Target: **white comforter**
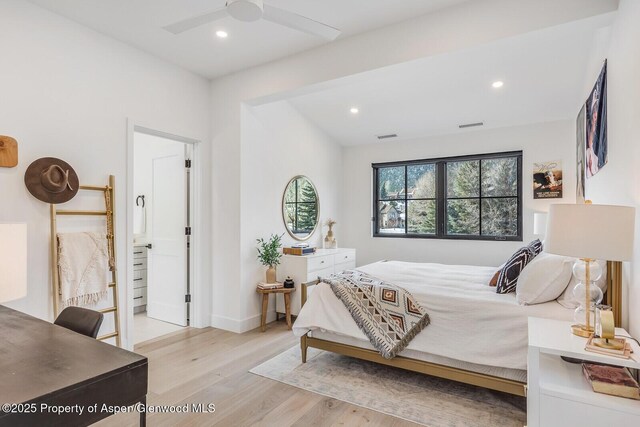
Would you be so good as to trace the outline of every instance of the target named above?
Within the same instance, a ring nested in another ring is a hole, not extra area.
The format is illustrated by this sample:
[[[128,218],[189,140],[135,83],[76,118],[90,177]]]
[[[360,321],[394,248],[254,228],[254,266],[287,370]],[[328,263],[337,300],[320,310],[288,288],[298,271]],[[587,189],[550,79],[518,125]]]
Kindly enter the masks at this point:
[[[429,314],[432,323],[413,339],[407,349],[419,351],[471,363],[514,369],[526,370],[527,338],[527,320],[528,316],[566,320],[572,320],[574,310],[566,309],[555,301],[531,306],[521,306],[516,301],[514,293],[504,295],[498,294],[488,284],[495,271],[496,267],[461,266],[390,261],[371,264],[357,269],[376,277],[403,287],[409,291]],[[320,283],[313,290],[292,327],[294,332],[299,337],[311,330],[319,330],[343,335],[367,342],[367,338],[355,323],[347,309],[335,295],[328,284]]]

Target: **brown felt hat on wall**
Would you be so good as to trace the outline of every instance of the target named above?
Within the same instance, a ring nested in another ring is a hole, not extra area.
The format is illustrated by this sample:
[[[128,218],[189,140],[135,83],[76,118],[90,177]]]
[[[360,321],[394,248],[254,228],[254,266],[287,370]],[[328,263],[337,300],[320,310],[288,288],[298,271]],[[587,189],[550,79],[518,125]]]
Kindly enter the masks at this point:
[[[70,165],[62,160],[55,158],[48,157],[36,160],[28,167],[25,173],[25,184],[30,193],[35,197],[43,202],[55,204],[64,203],[70,200],[77,194],[79,187],[79,180],[77,174]]]

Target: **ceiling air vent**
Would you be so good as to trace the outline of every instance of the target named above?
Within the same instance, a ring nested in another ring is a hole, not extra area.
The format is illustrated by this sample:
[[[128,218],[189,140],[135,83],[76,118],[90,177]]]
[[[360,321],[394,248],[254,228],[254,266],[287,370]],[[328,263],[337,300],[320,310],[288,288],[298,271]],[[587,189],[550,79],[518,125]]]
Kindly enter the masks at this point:
[[[376,137],[380,140],[388,139],[393,138],[395,138],[399,135],[395,134],[388,134],[386,135],[379,135]]]
[[[482,126],[485,124],[482,122],[476,122],[478,123],[473,123],[463,124],[459,125],[460,130],[461,129],[475,127]]]

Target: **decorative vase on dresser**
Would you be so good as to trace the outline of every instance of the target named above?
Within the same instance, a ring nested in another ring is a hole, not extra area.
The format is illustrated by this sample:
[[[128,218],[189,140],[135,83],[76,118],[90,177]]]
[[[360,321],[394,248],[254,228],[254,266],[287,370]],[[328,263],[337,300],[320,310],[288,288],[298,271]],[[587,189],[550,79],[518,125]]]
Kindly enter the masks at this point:
[[[281,259],[281,263],[278,267],[278,281],[282,282],[289,276],[294,281],[296,291],[291,301],[291,315],[297,316],[301,308],[301,300],[303,293],[300,289],[302,283],[310,282],[315,280],[319,277],[325,277],[346,270],[356,268],[356,249],[342,248],[340,249],[318,249],[315,254],[302,256],[290,255],[283,255]],[[284,299],[281,295],[277,295],[276,304],[276,312],[280,314],[285,314],[285,309]]]

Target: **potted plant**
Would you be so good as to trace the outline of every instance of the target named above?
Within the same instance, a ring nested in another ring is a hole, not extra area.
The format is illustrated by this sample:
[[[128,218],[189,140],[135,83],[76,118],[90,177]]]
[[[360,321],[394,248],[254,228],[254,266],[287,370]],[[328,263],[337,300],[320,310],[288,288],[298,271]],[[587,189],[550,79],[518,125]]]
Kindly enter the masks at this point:
[[[258,254],[257,258],[263,265],[268,267],[266,274],[266,282],[271,284],[276,282],[276,266],[280,264],[280,259],[282,255],[279,249],[282,247],[281,241],[282,235],[272,234],[268,240],[261,238],[257,239],[258,246],[257,248]]]

